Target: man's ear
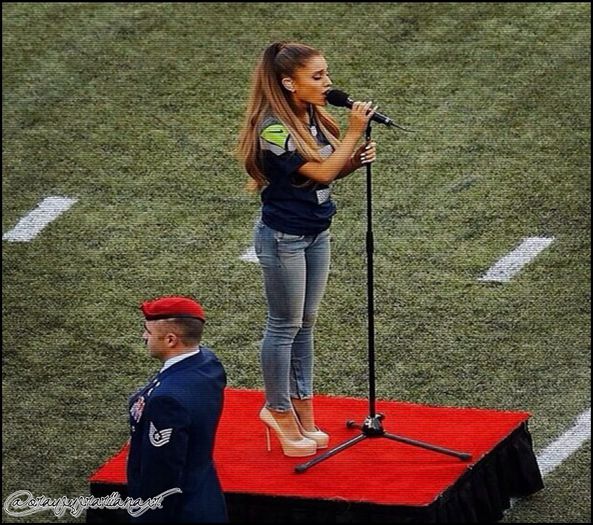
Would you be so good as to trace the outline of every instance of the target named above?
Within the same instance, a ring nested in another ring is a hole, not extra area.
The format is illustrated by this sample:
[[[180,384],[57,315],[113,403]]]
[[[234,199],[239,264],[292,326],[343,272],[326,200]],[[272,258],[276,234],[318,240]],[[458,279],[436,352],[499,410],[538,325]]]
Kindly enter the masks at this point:
[[[296,90],[295,91],[293,80],[288,77],[286,77],[282,79],[282,84],[284,88],[290,92],[295,92]]]
[[[171,332],[170,332],[166,334],[164,338],[167,344],[171,347],[175,346],[179,338],[175,333]]]

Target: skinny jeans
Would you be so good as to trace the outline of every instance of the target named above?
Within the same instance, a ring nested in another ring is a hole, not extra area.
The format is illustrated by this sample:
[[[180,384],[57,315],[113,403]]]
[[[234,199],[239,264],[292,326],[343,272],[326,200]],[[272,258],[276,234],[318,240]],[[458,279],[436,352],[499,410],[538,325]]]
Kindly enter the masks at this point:
[[[263,274],[264,289],[268,307],[266,327],[260,353],[267,408],[284,413],[292,408],[291,398],[308,399],[313,397],[314,329],[320,303],[324,294],[329,274],[330,256],[330,236],[329,229],[315,235],[292,235],[272,229],[260,220],[255,226],[254,237],[254,246]]]

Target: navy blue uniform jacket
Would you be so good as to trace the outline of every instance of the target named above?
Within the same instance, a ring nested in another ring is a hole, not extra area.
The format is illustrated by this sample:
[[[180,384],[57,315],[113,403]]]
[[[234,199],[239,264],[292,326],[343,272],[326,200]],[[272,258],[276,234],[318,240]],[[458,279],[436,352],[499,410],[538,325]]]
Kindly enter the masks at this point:
[[[181,489],[182,493],[170,495],[162,500],[163,509],[148,511],[132,520],[138,522],[228,522],[224,497],[213,462],[213,450],[216,430],[221,415],[226,377],[223,367],[212,351],[200,345],[200,352],[169,367],[129,398],[131,436],[127,469],[129,497],[147,500],[175,487]]]

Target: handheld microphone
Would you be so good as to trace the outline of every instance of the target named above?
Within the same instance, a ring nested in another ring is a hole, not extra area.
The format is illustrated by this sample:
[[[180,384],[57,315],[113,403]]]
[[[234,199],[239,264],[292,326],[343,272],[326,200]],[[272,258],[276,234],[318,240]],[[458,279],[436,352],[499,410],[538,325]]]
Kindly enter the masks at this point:
[[[337,89],[331,89],[326,94],[327,101],[332,105],[339,107],[346,107],[350,109],[352,108],[354,101],[347,93]],[[409,132],[413,131],[405,128],[397,124],[390,118],[382,114],[375,111],[375,112],[371,118],[371,120],[385,125],[389,127],[396,127],[405,131]]]

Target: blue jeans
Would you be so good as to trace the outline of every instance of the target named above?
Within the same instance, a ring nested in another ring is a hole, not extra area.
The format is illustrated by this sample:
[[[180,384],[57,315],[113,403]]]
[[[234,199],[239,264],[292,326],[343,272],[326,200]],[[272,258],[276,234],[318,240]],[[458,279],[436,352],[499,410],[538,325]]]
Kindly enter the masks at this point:
[[[267,323],[261,350],[261,360],[266,398],[266,406],[270,409],[282,412],[292,409],[291,398],[306,399],[313,397],[313,332],[319,306],[324,293],[329,273],[330,255],[330,234],[328,229],[317,235],[294,235],[276,231],[260,221],[256,225],[254,235],[254,245],[263,273],[264,286],[268,307]]]

